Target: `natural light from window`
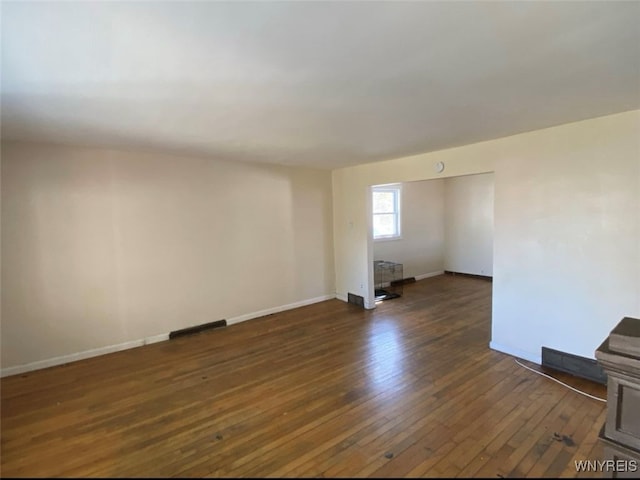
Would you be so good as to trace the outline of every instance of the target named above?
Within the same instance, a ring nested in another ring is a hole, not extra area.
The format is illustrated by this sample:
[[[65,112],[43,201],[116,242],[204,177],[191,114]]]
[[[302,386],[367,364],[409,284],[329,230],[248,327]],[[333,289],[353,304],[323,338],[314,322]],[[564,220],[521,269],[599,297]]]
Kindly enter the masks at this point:
[[[401,187],[398,183],[393,185],[376,186],[372,187],[373,227],[373,238],[376,240],[400,238],[401,234],[400,227],[400,207]]]

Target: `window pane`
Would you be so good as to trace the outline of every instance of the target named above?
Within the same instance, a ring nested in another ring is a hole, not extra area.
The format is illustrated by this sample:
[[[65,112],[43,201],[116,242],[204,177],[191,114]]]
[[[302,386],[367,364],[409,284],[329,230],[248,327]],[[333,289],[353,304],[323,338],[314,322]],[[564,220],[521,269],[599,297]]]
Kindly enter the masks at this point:
[[[374,237],[384,236],[397,235],[396,224],[396,214],[379,214],[373,216],[373,231]]]
[[[391,213],[395,212],[395,196],[394,192],[388,191],[383,191],[379,192],[375,191],[373,193],[373,213]]]

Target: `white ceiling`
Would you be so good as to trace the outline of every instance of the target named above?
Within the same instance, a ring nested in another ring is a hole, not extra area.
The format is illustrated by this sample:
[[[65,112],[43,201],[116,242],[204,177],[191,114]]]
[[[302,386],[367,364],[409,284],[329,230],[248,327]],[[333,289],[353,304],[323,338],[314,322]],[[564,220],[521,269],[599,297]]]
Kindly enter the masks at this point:
[[[335,2],[60,2],[2,2],[2,138],[44,141],[176,153],[229,159],[331,168],[431,151],[603,115],[640,108],[640,2]]]

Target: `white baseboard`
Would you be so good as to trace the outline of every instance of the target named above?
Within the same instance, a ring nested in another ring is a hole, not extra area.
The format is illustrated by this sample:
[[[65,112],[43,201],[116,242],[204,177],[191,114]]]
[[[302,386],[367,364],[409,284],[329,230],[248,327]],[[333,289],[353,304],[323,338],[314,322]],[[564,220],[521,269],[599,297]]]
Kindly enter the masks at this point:
[[[162,334],[126,342],[120,344],[102,347],[85,351],[11,367],[4,368],[0,369],[0,377],[15,375],[81,360],[115,352],[168,340],[169,338],[169,333]],[[227,325],[238,323],[251,319],[320,302],[335,298],[335,293],[301,301],[239,316],[227,320]]]
[[[522,359],[541,365],[541,355],[537,355],[517,349],[498,344],[492,341],[491,340],[489,347],[494,350]]]
[[[337,294],[334,296],[339,300],[343,301],[344,302],[348,302],[348,298],[347,295]]]
[[[235,324],[252,319],[284,311],[293,309],[312,304],[336,298],[336,294],[329,294],[285,305],[275,307],[238,316],[227,319],[227,325]]]
[[[164,341],[169,340],[169,333],[165,333],[167,334],[162,334],[150,337],[145,338],[144,341],[144,345],[148,345]]]
[[[423,279],[432,277],[445,274],[444,273],[444,270],[439,270],[441,271],[436,271],[425,274],[415,276],[416,281],[422,280]]]
[[[119,344],[97,348],[67,355],[55,357],[48,359],[17,366],[4,368],[0,369],[0,376],[3,377],[19,374],[81,360],[93,357],[124,350],[145,345],[146,339],[140,339]],[[151,340],[159,336],[149,337]],[[166,337],[168,340],[168,333]]]

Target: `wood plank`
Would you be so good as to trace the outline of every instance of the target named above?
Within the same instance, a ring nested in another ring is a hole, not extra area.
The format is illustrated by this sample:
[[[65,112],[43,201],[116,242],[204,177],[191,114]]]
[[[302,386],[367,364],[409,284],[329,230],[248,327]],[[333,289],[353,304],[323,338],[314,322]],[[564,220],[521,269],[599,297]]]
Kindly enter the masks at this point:
[[[604,419],[605,405],[581,397],[516,365],[513,358],[489,349],[492,283],[472,278],[442,275],[405,285],[403,297],[385,302],[369,312],[334,299],[195,335],[1,379],[1,464],[3,477],[150,477],[181,476],[326,477],[505,476],[509,474],[578,476],[573,462],[601,455],[597,435]],[[561,376],[575,387],[605,397],[606,388],[584,380]],[[575,446],[549,440],[552,430],[572,437]]]

